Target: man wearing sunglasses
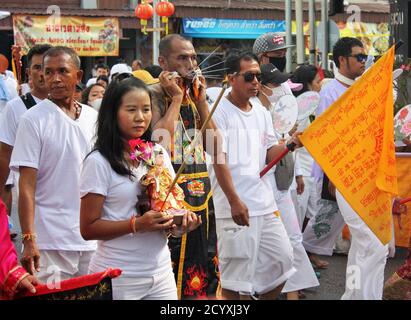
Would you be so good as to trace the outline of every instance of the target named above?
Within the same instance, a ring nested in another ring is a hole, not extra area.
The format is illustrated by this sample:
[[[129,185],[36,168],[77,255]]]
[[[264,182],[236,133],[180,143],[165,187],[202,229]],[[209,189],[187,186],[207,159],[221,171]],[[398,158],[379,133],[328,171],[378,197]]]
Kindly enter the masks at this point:
[[[375,235],[346,201],[331,182],[327,185],[322,182],[327,180],[318,164],[314,163],[312,174],[318,183],[322,185],[323,189],[322,197],[316,217],[310,220],[304,232],[304,245],[307,251],[311,253],[325,255],[332,255],[335,240],[342,231],[345,222],[349,227],[351,235],[351,244],[347,264],[347,280],[345,292],[341,299],[360,300],[380,300],[382,296],[384,280],[384,271],[388,250],[388,245],[382,245]],[[320,92],[320,104],[317,110],[317,116],[322,113],[331,105],[364,73],[367,56],[364,51],[364,47],[360,40],[348,37],[343,37],[333,47],[333,59],[338,69],[335,79],[331,80]],[[357,283],[351,283],[354,276]],[[325,232],[318,233],[320,229]]]
[[[270,183],[266,177],[260,178],[259,173],[267,164],[284,150],[284,146],[278,145],[270,115],[262,105],[249,99],[256,97],[259,89],[259,81],[261,74],[258,58],[254,54],[245,52],[227,57],[226,65],[231,91],[220,103],[214,114],[213,119],[221,133],[222,147],[213,158],[214,175],[210,176],[214,190],[213,195],[217,229],[220,276],[223,297],[227,299],[250,299],[254,294],[258,294],[260,299],[275,299],[281,291],[285,283],[295,271],[293,267],[293,252],[287,233],[279,216],[277,205],[274,199]],[[297,145],[301,146],[296,133],[292,139]]]

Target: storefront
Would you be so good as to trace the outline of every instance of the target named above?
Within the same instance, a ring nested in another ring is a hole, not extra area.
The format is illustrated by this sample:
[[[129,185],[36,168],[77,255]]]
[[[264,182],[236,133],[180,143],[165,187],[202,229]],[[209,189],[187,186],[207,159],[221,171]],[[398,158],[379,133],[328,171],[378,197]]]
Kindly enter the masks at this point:
[[[47,13],[46,6],[40,5],[36,8],[15,5],[3,8],[11,13],[10,17],[0,20],[0,53],[5,54],[10,60],[11,56],[11,46],[16,43],[30,48],[35,43],[45,43],[65,45],[75,48],[81,57],[82,67],[85,75],[83,81],[92,76],[92,69],[99,61],[111,66],[120,60],[124,60],[130,65],[133,60],[142,56],[142,52],[146,52],[148,45],[140,31],[140,21],[136,19],[132,10],[98,9],[86,9],[69,7],[62,4],[60,21],[53,21],[54,16]],[[25,59],[23,59],[23,67],[25,67]],[[36,23],[40,28],[35,29]]]

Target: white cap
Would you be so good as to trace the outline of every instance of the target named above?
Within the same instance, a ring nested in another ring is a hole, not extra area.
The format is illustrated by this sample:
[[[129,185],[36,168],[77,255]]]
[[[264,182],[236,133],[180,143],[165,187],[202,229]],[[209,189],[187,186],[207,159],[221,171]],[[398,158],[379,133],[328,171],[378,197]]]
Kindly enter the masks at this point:
[[[113,75],[118,74],[124,74],[122,73],[132,74],[131,70],[126,64],[122,63],[120,64],[116,64],[111,68],[110,73],[109,80],[111,83],[112,77]]]

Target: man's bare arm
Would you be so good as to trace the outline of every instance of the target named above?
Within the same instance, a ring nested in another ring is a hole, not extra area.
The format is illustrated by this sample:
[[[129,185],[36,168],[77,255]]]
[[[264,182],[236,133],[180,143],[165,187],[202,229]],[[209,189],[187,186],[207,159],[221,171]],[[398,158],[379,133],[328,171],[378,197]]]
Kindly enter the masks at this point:
[[[6,182],[10,172],[9,165],[13,147],[7,144],[0,142],[0,190],[2,190],[5,185]]]

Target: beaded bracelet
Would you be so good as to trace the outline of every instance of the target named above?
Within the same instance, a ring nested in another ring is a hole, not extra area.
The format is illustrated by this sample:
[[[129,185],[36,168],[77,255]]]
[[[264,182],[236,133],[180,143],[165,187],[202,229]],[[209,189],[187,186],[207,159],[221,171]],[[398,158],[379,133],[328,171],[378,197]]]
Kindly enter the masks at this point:
[[[37,236],[35,233],[23,233],[21,236],[21,238],[23,242],[27,240],[27,241],[34,240],[38,237]]]
[[[136,224],[136,217],[134,214],[133,216],[130,220],[130,225],[132,233],[135,234],[137,233],[136,227],[135,222]]]

